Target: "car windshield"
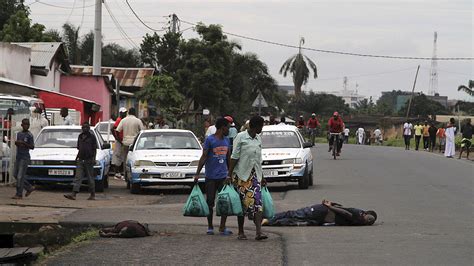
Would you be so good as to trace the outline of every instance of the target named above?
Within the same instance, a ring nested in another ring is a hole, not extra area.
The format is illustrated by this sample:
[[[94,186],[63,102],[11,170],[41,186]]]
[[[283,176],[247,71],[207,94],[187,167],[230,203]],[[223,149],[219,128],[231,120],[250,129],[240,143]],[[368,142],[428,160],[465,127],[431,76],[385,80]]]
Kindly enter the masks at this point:
[[[137,150],[164,149],[200,149],[199,144],[193,134],[188,132],[143,132],[137,142],[136,147]]]
[[[296,136],[295,132],[289,131],[265,131],[263,132],[262,133],[262,140],[263,148],[300,148],[301,146],[300,142],[297,135]]]
[[[110,124],[110,129],[112,129],[114,124],[114,122],[106,123],[108,122],[102,122],[97,125],[98,132],[99,131],[101,133],[107,134],[107,133],[109,130],[109,125],[107,124]]]
[[[77,148],[77,140],[80,133],[81,133],[81,129],[44,129],[39,135],[37,139],[35,144],[35,148]]]

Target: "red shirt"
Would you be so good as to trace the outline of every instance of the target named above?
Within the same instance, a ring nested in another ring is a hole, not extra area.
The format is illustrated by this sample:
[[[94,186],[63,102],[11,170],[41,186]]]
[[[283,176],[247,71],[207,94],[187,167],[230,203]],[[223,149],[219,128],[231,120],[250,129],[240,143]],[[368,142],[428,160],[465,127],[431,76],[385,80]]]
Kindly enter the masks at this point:
[[[113,130],[116,130],[122,119],[121,117],[118,117],[114,124],[113,128],[115,129]],[[123,139],[123,130],[120,132],[118,132],[118,136],[119,136],[121,142]]]
[[[319,126],[320,124],[317,118],[310,118],[307,123],[307,127],[309,128],[313,128],[313,129]]]
[[[334,117],[331,117],[328,122],[329,129],[331,133],[339,133],[343,132],[344,127],[344,123],[340,117],[336,120],[335,121]]]

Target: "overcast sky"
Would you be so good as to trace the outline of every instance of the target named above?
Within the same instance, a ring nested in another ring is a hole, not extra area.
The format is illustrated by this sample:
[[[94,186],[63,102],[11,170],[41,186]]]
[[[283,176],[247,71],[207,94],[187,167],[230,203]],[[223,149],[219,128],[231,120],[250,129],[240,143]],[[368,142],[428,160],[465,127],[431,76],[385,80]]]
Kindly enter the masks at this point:
[[[388,0],[347,1],[341,0],[313,1],[190,1],[128,0],[137,14],[153,28],[159,29],[166,25],[168,15],[174,13],[183,20],[208,24],[221,24],[224,31],[275,42],[297,45],[301,36],[305,38],[304,47],[367,54],[426,57],[432,57],[434,31],[438,31],[438,57],[473,57],[473,40],[474,8],[472,0],[422,0],[398,1]],[[305,90],[324,91],[342,90],[344,76],[348,76],[348,89],[355,89],[357,83],[359,94],[378,98],[381,91],[394,90],[411,90],[417,65],[421,65],[416,91],[428,92],[431,60],[401,60],[359,57],[304,51],[317,65],[319,78],[308,82]],[[33,21],[58,30],[67,19],[75,25],[80,25],[82,20],[81,34],[91,31],[94,25],[94,0],[41,0],[30,6]],[[473,61],[438,61],[438,93],[457,99],[474,100],[466,94],[456,90],[461,83],[467,85],[469,79],[474,79]],[[291,77],[284,78],[278,72],[283,62],[298,50],[238,38],[229,37],[241,44],[244,52],[253,52],[268,65],[271,75],[282,85],[292,85]],[[124,0],[105,0],[126,33],[138,47],[143,35],[151,32],[134,17]],[[129,48],[134,46],[122,36],[103,6],[103,31],[105,43],[113,41]],[[196,37],[192,29],[183,32],[185,38]],[[189,25],[181,24],[181,30],[187,29]],[[45,6],[49,3],[60,7]],[[35,0],[26,0],[27,5]]]

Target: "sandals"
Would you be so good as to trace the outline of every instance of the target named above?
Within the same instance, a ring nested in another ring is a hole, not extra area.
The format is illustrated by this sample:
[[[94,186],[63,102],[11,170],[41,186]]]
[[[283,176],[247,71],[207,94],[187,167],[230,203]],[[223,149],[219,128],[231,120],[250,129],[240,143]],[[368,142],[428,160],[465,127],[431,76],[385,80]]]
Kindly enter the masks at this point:
[[[233,233],[232,231],[226,228],[225,227],[223,231],[220,231],[220,235],[229,236],[227,235],[232,235]]]
[[[257,235],[256,234],[255,240],[260,241],[268,238],[268,236],[262,233]]]
[[[240,240],[248,240],[248,239],[246,235],[238,235],[237,239]]]
[[[214,229],[209,228],[206,233],[208,235],[214,235]]]

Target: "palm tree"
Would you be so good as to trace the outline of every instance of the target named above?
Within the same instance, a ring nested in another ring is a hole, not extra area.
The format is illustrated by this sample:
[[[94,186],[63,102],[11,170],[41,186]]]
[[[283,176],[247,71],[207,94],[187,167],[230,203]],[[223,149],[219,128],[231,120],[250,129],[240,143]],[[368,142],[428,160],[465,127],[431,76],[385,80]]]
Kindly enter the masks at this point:
[[[70,64],[80,64],[80,42],[79,33],[80,27],[76,27],[73,25],[69,23],[65,23],[63,26],[63,40],[66,45],[68,51]]]
[[[306,56],[302,54],[302,50],[301,47],[304,43],[304,38],[301,38],[299,45],[299,52],[285,61],[280,70],[279,73],[286,77],[289,71],[292,75],[294,84],[295,94],[298,98],[301,94],[301,89],[302,85],[307,83],[310,74],[310,70],[308,69],[307,62],[314,73],[314,78],[317,79],[317,67],[315,63],[310,59]]]
[[[465,85],[461,85],[458,87],[458,91],[463,91],[470,95],[470,96],[474,96],[474,80],[469,80],[469,84],[468,87],[464,86]]]

